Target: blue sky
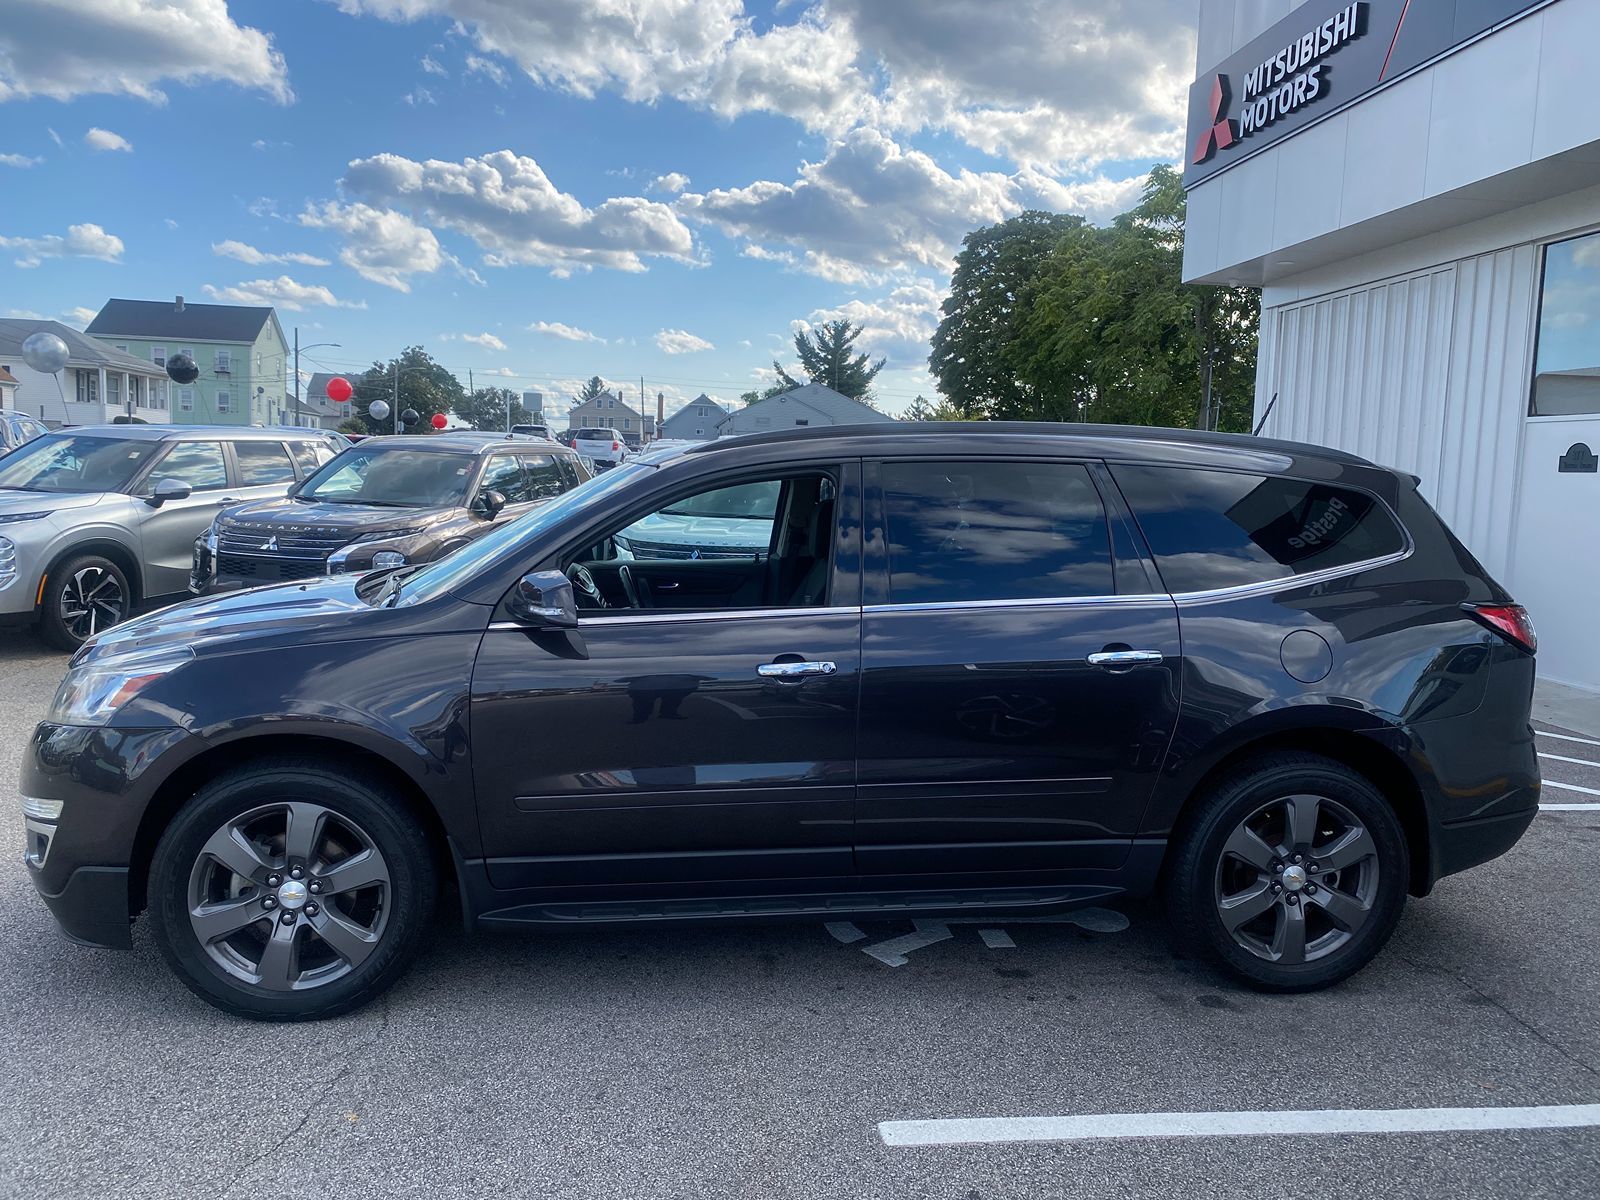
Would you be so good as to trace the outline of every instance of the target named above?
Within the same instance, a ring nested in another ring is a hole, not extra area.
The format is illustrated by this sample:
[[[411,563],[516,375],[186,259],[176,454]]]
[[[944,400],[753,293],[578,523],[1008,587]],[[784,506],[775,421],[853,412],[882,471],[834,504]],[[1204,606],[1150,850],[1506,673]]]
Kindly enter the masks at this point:
[[[864,347],[890,359],[878,392],[890,412],[935,389],[925,373],[927,346],[962,233],[1033,206],[1106,218],[1130,203],[1151,163],[1175,158],[1194,51],[1192,0],[800,0],[773,5],[724,0],[76,0],[9,0],[0,38],[0,261],[9,265],[0,311],[82,321],[109,296],[271,303],[305,342],[338,341],[304,369],[354,369],[418,342],[463,377],[562,394],[592,374],[678,403],[704,390],[725,400],[766,382],[775,353],[788,365],[795,325],[845,314],[865,327]]]

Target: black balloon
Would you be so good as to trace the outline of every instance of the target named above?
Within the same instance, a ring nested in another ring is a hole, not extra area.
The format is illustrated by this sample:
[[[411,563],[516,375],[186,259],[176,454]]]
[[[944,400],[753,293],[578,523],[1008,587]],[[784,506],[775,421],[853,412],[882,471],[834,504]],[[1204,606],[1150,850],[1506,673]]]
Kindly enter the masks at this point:
[[[177,353],[168,357],[166,361],[166,368],[169,378],[180,385],[192,384],[197,378],[199,373],[198,367],[193,358],[187,354]]]
[[[403,410],[400,416],[401,423],[406,427],[410,427],[416,425],[420,419],[419,414],[413,409],[408,408]]]

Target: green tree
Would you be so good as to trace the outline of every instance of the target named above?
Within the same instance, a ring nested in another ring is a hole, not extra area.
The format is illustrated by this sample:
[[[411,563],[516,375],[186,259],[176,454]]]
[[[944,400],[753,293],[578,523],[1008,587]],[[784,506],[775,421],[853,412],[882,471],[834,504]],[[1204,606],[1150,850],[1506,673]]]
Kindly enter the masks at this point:
[[[762,400],[770,398],[788,391],[799,385],[774,363],[780,375],[780,380],[764,389],[748,391],[740,394],[739,400],[745,405],[750,405]]]
[[[598,376],[593,376],[586,382],[577,397],[577,404],[585,403],[598,397],[607,390],[604,381]]]
[[[488,431],[503,431],[508,427],[507,415],[509,407],[511,425],[532,422],[532,416],[523,406],[517,393],[505,388],[488,387],[478,389],[457,403],[454,410],[455,417],[474,429]]]
[[[436,413],[450,414],[465,397],[465,390],[457,378],[419,346],[410,346],[394,359],[376,362],[358,379],[352,379],[354,390],[351,419],[360,423],[362,433],[386,434],[395,432],[395,414],[409,408],[417,412],[419,419],[411,428],[400,426],[400,433],[432,433],[430,419]],[[367,416],[367,408],[373,401],[382,399],[394,410],[380,422]],[[399,397],[396,404],[395,387],[398,366]]]
[[[934,407],[919,393],[908,408],[903,419],[914,421],[925,421],[932,420]]]
[[[794,344],[802,370],[810,382],[822,384],[852,398],[871,403],[872,382],[887,362],[882,357],[873,364],[866,354],[855,351],[854,345],[862,332],[861,328],[842,318],[794,334]],[[800,385],[776,360],[774,366],[784,390]]]
[[[1026,410],[1032,398],[1011,353],[1024,314],[1020,299],[1042,270],[1063,237],[1085,227],[1082,216],[1028,211],[1001,223],[968,233],[956,258],[949,297],[941,305],[942,318],[931,341],[930,368],[943,395],[963,417],[983,416],[995,410],[1014,414]]]

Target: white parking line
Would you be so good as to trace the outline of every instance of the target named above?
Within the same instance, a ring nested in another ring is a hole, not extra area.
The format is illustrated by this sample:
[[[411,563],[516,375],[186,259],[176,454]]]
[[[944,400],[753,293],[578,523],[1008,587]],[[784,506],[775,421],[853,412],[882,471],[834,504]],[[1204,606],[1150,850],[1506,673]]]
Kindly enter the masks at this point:
[[[1600,1104],[1527,1107],[1245,1112],[1138,1113],[1073,1116],[892,1121],[878,1123],[879,1134],[887,1146],[947,1145],[979,1143],[1113,1139],[1309,1135],[1360,1133],[1384,1134],[1600,1127]]]
[[[1600,740],[1539,730],[1535,730],[1536,736],[1551,738],[1596,746],[1600,746]]]
[[[1538,752],[1538,757],[1551,760],[1594,767],[1600,767],[1600,763],[1589,760],[1558,755],[1545,752]]]
[[[1600,789],[1596,789],[1573,784],[1564,783],[1547,779],[1542,781],[1542,786],[1556,788],[1591,795],[1600,796]]]
[[[1541,811],[1600,811],[1600,803],[1548,803],[1539,805]]]

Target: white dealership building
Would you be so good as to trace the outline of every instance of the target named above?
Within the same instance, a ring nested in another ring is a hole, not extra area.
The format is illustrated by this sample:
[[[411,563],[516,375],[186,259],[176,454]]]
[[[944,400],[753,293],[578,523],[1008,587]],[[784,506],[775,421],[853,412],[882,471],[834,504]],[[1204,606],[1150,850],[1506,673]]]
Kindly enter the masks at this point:
[[[1255,414],[1264,434],[1340,447],[1419,475],[1424,492],[1475,554],[1531,611],[1541,637],[1541,675],[1600,690],[1600,123],[1600,0],[1200,0],[1198,73],[1190,95],[1185,177],[1188,194],[1186,278],[1263,288]]]

